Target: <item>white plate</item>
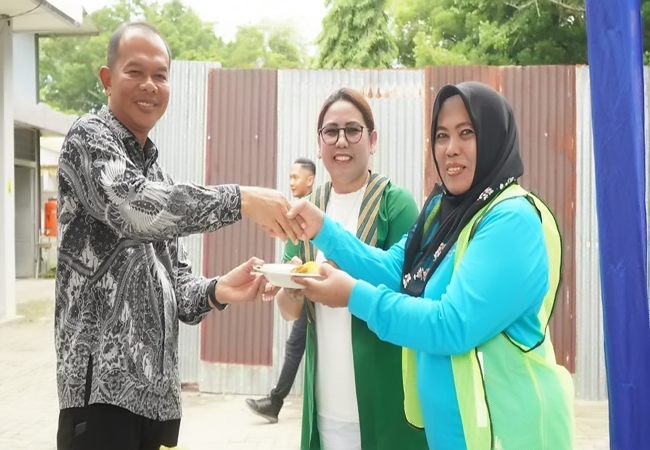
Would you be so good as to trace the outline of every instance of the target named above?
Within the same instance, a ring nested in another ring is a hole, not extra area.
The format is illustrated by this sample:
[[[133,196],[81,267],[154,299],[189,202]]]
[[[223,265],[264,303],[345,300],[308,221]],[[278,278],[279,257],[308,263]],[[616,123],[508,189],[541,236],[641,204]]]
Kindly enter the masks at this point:
[[[296,289],[300,289],[304,287],[290,280],[293,277],[322,278],[322,276],[318,274],[292,273],[291,270],[299,266],[292,264],[263,264],[265,265],[255,267],[253,271],[263,274],[269,283],[275,286],[280,287]]]

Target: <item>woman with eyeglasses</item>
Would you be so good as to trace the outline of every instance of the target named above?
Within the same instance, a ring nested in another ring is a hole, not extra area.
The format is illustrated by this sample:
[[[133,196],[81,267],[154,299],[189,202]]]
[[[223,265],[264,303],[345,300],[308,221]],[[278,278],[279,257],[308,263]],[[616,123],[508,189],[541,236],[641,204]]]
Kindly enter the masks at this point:
[[[434,103],[431,131],[433,158],[441,183],[434,188],[410,233],[387,251],[368,247],[304,201],[295,205],[289,215],[298,214],[306,221],[305,235],[343,270],[321,267],[322,280],[296,279],[309,299],[334,307],[342,307],[367,324],[380,338],[404,347],[404,412],[411,425],[424,428],[432,450],[563,450],[573,448],[573,387],[570,373],[556,361],[548,327],[561,280],[562,246],[559,228],[551,211],[540,199],[517,184],[524,171],[513,110],[504,97],[483,83],[469,82],[442,87]]]
[[[380,340],[368,327],[365,321],[352,316],[346,309],[327,307],[304,298],[301,290],[282,289],[275,296],[284,319],[297,320],[305,307],[308,317],[305,369],[302,442],[301,449],[346,450],[361,450],[427,449],[424,433],[409,426],[404,417],[401,363],[401,348]],[[369,245],[387,250],[409,230],[419,212],[411,194],[388,179],[369,170],[371,155],[375,153],[378,137],[371,108],[361,94],[346,88],[335,91],[325,102],[318,117],[318,154],[332,180],[313,190],[311,201],[334,221]],[[324,262],[323,254],[312,245],[293,246],[289,241],[283,259],[292,260]]]

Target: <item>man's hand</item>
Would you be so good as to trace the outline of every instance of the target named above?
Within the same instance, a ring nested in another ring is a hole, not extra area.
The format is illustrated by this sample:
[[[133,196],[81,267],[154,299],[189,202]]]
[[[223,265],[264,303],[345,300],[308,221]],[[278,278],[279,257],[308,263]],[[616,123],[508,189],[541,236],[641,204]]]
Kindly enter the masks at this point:
[[[304,286],[303,293],[308,299],[330,307],[347,307],[350,295],[356,280],[345,272],[335,268],[329,264],[321,264],[320,274],[323,278],[319,279],[304,277],[293,277],[291,281]]]
[[[298,237],[304,240],[309,240],[316,236],[322,228],[324,220],[324,214],[314,203],[304,200],[298,200],[292,205],[288,215],[289,219],[294,219],[298,220],[302,228],[302,235]]]
[[[226,303],[233,304],[247,302],[262,298],[263,294],[265,290],[266,280],[263,275],[252,273],[253,266],[265,264],[263,260],[253,257],[246,262],[233,269],[224,276],[220,277],[215,287],[215,297],[219,303]]]
[[[247,216],[260,225],[271,235],[280,238],[285,244],[288,238],[295,243],[302,238],[303,232],[299,219],[292,218],[288,218],[287,214],[291,206],[291,204],[283,194],[276,190],[267,188],[244,186],[240,186],[241,198],[241,213]]]

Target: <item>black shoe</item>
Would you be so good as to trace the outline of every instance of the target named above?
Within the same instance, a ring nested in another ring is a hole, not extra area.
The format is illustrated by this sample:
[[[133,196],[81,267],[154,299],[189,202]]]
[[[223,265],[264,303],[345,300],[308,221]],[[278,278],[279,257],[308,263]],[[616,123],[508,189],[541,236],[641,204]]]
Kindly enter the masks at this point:
[[[250,410],[254,413],[266,419],[272,423],[278,423],[278,415],[282,406],[274,405],[272,399],[269,397],[265,397],[260,399],[256,400],[249,398],[246,399],[246,403]]]

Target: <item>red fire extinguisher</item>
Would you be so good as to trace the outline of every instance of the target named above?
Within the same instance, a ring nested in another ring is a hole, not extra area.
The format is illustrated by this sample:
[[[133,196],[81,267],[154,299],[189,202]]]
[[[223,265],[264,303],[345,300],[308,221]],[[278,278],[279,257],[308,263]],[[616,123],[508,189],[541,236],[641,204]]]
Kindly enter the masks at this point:
[[[45,204],[44,209],[44,235],[50,237],[57,237],[57,200],[54,198],[49,198]]]

